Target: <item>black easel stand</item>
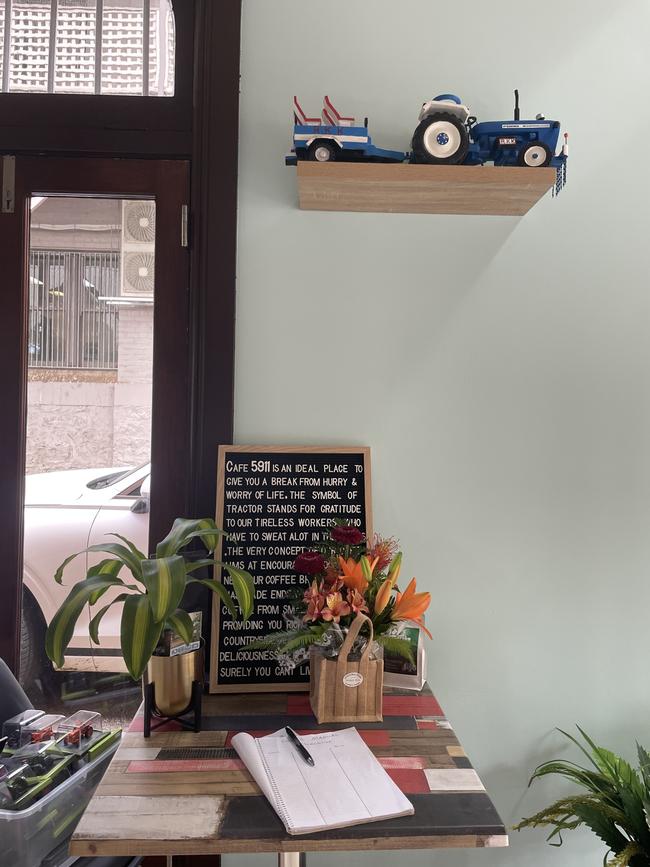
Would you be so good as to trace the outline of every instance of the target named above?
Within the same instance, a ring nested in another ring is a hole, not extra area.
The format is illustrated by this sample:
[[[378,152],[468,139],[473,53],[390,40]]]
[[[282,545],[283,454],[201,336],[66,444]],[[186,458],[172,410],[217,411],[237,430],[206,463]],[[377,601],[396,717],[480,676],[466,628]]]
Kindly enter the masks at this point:
[[[153,730],[170,721],[176,721],[185,729],[198,733],[201,728],[201,719],[203,684],[199,681],[192,681],[192,697],[189,705],[178,715],[166,716],[159,711],[155,702],[155,683],[145,684],[144,693],[144,737],[149,738]],[[184,718],[193,713],[193,720]],[[152,716],[158,721],[152,723]]]

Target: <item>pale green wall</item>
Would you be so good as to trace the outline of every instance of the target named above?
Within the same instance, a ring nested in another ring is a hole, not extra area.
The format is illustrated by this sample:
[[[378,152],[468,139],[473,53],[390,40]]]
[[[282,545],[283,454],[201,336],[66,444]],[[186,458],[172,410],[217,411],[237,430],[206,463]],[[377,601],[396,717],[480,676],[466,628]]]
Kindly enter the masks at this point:
[[[402,538],[406,570],[432,593],[431,683],[508,825],[560,791],[550,786],[526,793],[526,780],[535,764],[564,750],[552,727],[581,723],[602,742],[631,754],[635,737],[649,744],[650,592],[650,299],[648,291],[650,171],[649,167],[650,11],[647,0],[441,3],[424,0],[244,0],[236,413],[238,442],[369,444],[373,448],[375,526]],[[542,111],[561,120],[572,136],[567,188],[555,202],[549,196],[523,219],[299,212],[294,171],[282,165],[291,130],[291,97],[296,92],[309,112],[316,111],[326,91],[345,112],[368,117],[377,143],[406,149],[421,102],[439,92],[458,92],[481,120],[511,116],[513,87],[520,88],[524,117]],[[510,850],[313,857],[311,864],[438,864],[447,867],[597,867],[603,851],[586,836],[570,840],[562,851],[546,848],[541,831],[514,836]]]

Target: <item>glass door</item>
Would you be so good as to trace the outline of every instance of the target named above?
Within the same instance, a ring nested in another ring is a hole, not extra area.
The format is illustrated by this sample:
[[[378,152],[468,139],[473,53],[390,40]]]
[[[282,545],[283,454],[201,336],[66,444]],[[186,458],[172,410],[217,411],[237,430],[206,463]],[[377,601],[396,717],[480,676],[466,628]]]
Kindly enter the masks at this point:
[[[102,621],[99,646],[90,642],[88,612],[79,619],[62,671],[55,671],[42,649],[45,627],[69,591],[103,555],[90,553],[73,560],[64,572],[64,587],[54,582],[54,572],[66,557],[120,533],[145,552],[169,527],[174,517],[185,511],[187,484],[183,455],[187,453],[186,426],[189,399],[187,261],[183,220],[187,198],[187,165],[179,163],[18,158],[16,165],[16,203],[24,193],[23,332],[22,336],[25,424],[24,442],[25,468],[20,583],[6,589],[18,593],[21,604],[19,654],[21,683],[36,706],[64,713],[91,705],[116,725],[129,721],[140,700],[140,689],[126,674],[119,647],[120,611],[115,607]]]

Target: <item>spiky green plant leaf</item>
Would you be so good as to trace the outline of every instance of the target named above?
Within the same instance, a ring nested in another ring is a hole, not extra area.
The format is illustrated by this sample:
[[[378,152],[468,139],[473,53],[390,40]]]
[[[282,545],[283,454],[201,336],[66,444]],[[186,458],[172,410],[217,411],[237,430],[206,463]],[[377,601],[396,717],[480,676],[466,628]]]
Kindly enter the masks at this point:
[[[211,519],[183,519],[179,518],[174,521],[171,531],[157,546],[156,553],[157,557],[168,557],[176,554],[194,538],[201,538],[208,551],[213,552],[218,543],[219,536],[224,535],[223,531],[217,528],[215,522]]]
[[[100,644],[99,633],[99,626],[104,616],[113,605],[124,602],[129,594],[125,593],[122,593],[109,603],[101,608],[92,618],[89,623],[89,634],[92,643],[99,645]]]
[[[45,648],[47,655],[54,664],[59,667],[63,666],[65,652],[73,635],[76,623],[85,606],[91,598],[97,598],[113,586],[123,586],[123,582],[117,577],[110,575],[96,575],[74,584],[65,600],[55,614],[46,631]]]
[[[178,609],[168,617],[166,623],[166,627],[177,633],[183,640],[186,644],[190,644],[193,639],[194,624],[188,613],[181,609]]]
[[[133,542],[126,537],[118,533],[113,532],[108,534],[107,535],[116,537],[124,543],[124,544],[133,554],[136,557],[140,560],[143,560],[147,558],[147,555],[140,551]]]
[[[142,579],[146,589],[154,620],[160,623],[167,619],[178,607],[184,592],[186,584],[185,564],[182,556],[175,555],[142,561]]]
[[[61,584],[63,579],[63,573],[68,564],[81,554],[90,553],[105,553],[110,554],[125,565],[136,579],[141,580],[141,572],[140,559],[134,555],[128,547],[115,543],[108,542],[90,546],[85,549],[70,556],[65,559],[55,572],[54,579],[57,583]]]
[[[232,581],[234,591],[244,620],[249,620],[254,608],[255,589],[253,577],[247,572],[226,563],[218,563],[217,565],[226,570]]]
[[[125,600],[122,613],[120,634],[122,651],[127,669],[132,678],[136,680],[141,677],[156,646],[163,628],[163,623],[155,621],[147,594],[132,594]]]
[[[236,618],[238,613],[232,597],[222,583],[213,579],[201,579],[193,578],[188,581],[188,583],[196,583],[206,587],[214,593],[218,595],[221,601],[227,608],[233,618]]]

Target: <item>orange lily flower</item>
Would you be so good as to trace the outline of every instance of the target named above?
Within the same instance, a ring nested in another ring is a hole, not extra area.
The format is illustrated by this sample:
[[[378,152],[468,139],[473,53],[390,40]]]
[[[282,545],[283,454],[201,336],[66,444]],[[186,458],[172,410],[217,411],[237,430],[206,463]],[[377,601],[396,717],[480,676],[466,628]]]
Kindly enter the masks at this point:
[[[379,615],[385,608],[391,598],[392,590],[393,589],[391,579],[387,578],[382,584],[376,595],[374,610],[376,615]]]
[[[424,625],[422,617],[424,613],[429,606],[431,601],[431,594],[427,592],[416,593],[416,579],[413,578],[403,593],[397,593],[395,604],[391,613],[391,620],[396,621],[404,620],[413,622],[421,628],[429,638],[432,638],[431,634]]]
[[[342,575],[342,579],[345,586],[358,592],[364,595],[369,583],[364,576],[361,562],[357,562],[352,558],[345,559],[339,555],[338,560]],[[374,570],[378,561],[377,557],[369,564],[371,575]]]

